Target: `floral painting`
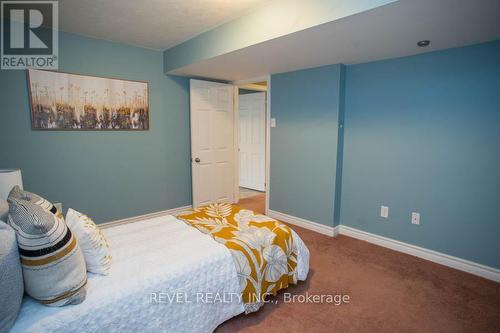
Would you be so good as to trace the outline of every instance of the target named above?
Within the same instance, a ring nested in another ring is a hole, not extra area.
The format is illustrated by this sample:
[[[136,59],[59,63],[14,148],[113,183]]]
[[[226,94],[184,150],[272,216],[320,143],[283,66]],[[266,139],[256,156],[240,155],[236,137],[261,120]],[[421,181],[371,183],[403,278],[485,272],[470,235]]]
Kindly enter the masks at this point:
[[[32,128],[38,130],[149,130],[148,82],[123,80],[59,72],[28,69],[28,77],[32,118]]]

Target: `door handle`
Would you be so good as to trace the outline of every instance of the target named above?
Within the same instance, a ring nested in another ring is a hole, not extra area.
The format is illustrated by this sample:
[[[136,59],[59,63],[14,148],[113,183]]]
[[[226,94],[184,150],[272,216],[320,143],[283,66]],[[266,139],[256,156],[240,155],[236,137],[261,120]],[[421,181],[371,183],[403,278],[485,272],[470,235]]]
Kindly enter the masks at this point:
[[[193,160],[197,163],[200,163],[201,162],[200,158],[196,158]]]

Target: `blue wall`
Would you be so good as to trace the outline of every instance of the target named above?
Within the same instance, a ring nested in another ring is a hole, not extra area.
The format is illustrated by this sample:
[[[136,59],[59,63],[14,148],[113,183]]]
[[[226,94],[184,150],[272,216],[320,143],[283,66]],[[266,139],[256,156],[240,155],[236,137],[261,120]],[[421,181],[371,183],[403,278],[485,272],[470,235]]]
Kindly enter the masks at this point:
[[[345,136],[341,215],[341,223],[355,228],[495,267],[500,268],[500,41],[490,43],[415,56],[357,65],[347,67],[346,86]],[[410,224],[411,211],[421,212],[421,226]],[[389,219],[379,218],[380,205],[389,205]]]
[[[189,88],[187,79],[168,77],[163,74],[163,53],[60,32],[59,70],[85,74],[148,81],[150,90],[150,130],[145,132],[84,132],[32,131],[31,127],[26,78],[25,71],[0,71],[0,139],[2,146],[0,153],[0,168],[17,167],[22,169],[25,188],[40,194],[55,202],[62,202],[65,208],[71,207],[86,213],[99,222],[123,218],[191,204],[189,105]]]
[[[336,180],[337,176],[337,146],[339,139],[338,127],[342,112],[341,83],[343,79],[344,66],[334,65],[274,75],[271,78],[271,117],[276,118],[277,127],[271,129],[270,209],[330,226],[334,226]]]

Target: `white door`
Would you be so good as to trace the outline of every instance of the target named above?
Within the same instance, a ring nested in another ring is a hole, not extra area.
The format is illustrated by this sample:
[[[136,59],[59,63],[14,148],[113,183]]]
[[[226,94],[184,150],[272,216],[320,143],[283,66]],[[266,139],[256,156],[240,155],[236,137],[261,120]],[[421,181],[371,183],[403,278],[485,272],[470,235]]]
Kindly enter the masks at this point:
[[[191,141],[193,206],[198,207],[205,204],[216,202],[234,203],[234,184],[235,160],[233,94],[233,86],[214,82],[195,80],[190,80]]]
[[[239,145],[240,151],[240,186],[261,191],[265,191],[265,139],[266,109],[266,92],[254,93],[239,95],[239,103],[240,141]]]

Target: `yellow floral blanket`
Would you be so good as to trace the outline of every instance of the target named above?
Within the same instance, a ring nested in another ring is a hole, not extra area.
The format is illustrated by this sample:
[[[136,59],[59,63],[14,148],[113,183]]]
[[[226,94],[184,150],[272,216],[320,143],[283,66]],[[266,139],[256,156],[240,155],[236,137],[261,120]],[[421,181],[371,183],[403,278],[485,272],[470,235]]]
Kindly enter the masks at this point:
[[[290,228],[282,223],[263,215],[256,214],[250,210],[243,209],[236,205],[217,203],[198,208],[177,217],[204,233],[209,234],[218,242],[226,246],[230,251],[236,267],[246,313],[255,312],[263,305],[267,295],[275,295],[281,289],[288,287],[289,283],[297,284],[297,249],[293,241],[292,232]]]

